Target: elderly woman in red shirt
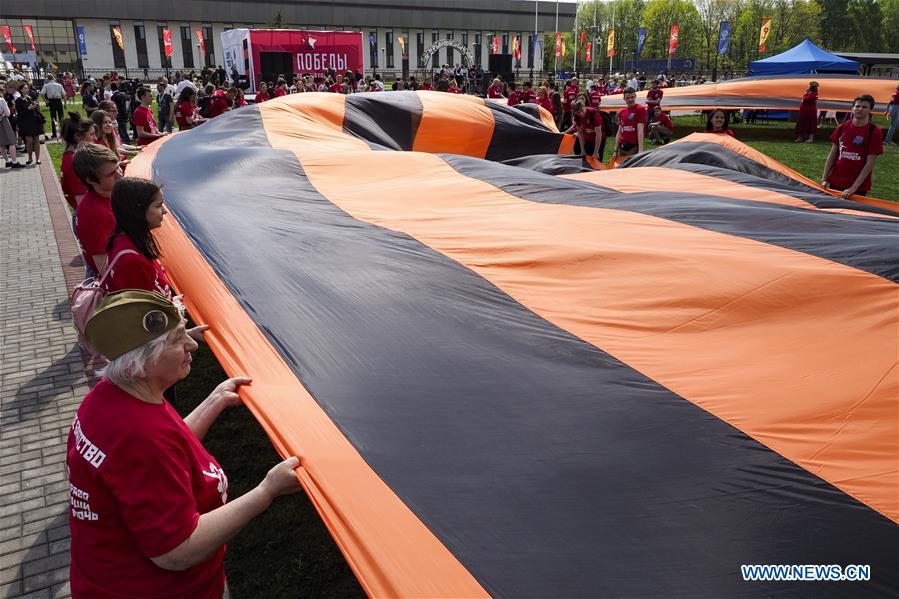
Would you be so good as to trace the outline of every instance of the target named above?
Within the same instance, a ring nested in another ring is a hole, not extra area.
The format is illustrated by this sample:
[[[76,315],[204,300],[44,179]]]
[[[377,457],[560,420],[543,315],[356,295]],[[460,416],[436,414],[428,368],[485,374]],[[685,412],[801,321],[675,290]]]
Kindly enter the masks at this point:
[[[300,461],[293,456],[272,468],[257,487],[228,502],[228,479],[219,463],[205,449],[201,440],[223,410],[241,404],[237,389],[252,380],[238,376],[222,383],[184,419],[163,397],[163,391],[190,373],[191,355],[198,345],[188,333],[178,308],[168,298],[145,291],[130,290],[106,295],[84,330],[90,345],[110,360],[100,381],[83,399],[69,432],[65,465],[69,476],[71,548],[70,583],[73,597],[184,597],[218,599],[229,596],[223,566],[226,542],[278,497],[299,490],[295,471]]]

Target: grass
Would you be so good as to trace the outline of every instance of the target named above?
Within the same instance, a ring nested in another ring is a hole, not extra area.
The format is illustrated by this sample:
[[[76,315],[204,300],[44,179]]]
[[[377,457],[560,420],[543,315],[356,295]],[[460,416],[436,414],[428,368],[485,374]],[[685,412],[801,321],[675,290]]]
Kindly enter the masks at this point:
[[[364,597],[364,593],[307,497],[301,493],[277,500],[269,510],[254,520],[230,542],[226,560],[226,572],[234,597]],[[280,460],[261,427],[246,409],[236,408],[223,414],[204,440],[204,444],[221,463],[229,478],[231,499],[237,497],[254,487],[264,476],[270,467]],[[829,136],[832,128],[821,129],[814,144],[793,144],[792,124],[780,123],[749,125],[740,123],[732,127],[739,139],[813,180],[818,180],[830,147]],[[195,353],[190,377],[179,383],[174,407],[185,416],[220,382],[227,378],[208,346],[202,345]],[[899,201],[899,148],[887,146],[876,164],[872,196]],[[676,117],[676,138],[702,129],[697,117]],[[64,146],[60,143],[46,143],[46,147],[58,174]],[[79,104],[66,109],[85,113]],[[886,120],[879,117],[879,125]]]

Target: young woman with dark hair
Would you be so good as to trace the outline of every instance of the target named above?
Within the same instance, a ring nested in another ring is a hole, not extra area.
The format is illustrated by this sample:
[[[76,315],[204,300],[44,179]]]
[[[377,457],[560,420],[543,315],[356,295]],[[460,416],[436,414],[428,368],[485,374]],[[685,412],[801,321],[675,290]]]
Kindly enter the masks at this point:
[[[95,126],[91,120],[84,118],[77,112],[68,112],[69,117],[61,123],[61,134],[66,146],[61,158],[60,177],[60,183],[66,201],[72,208],[76,208],[88,190],[80,178],[76,175],[72,165],[72,161],[75,150],[83,143],[96,143],[97,139]]]
[[[20,83],[17,89],[20,95],[15,101],[18,134],[25,142],[27,158],[26,165],[30,165],[34,162],[39,165],[41,152],[39,141],[40,136],[44,133],[43,125],[44,119],[37,101],[29,95],[31,87],[26,83]]]
[[[731,129],[729,129],[729,117],[726,111],[719,109],[712,110],[707,119],[705,130],[707,132],[735,137],[735,135]]]
[[[196,90],[186,86],[180,93],[176,103],[175,116],[176,121],[180,130],[186,130],[191,129],[206,121],[198,113],[198,100]]]
[[[112,210],[117,224],[106,246],[108,263],[112,265],[104,283],[106,290],[112,292],[127,289],[139,289],[159,293],[171,299],[173,294],[164,269],[158,259],[161,254],[151,230],[161,227],[166,211],[161,188],[154,182],[140,178],[126,177],[116,183],[112,192]]]

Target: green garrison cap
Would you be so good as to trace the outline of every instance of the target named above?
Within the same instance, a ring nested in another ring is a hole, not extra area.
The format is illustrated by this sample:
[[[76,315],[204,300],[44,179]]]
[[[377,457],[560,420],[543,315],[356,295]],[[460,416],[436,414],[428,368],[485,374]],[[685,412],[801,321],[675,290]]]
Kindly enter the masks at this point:
[[[140,290],[123,290],[108,295],[100,302],[85,327],[85,336],[89,344],[108,359],[112,360],[153,340],[176,328],[183,320],[177,307],[171,301],[161,294]]]

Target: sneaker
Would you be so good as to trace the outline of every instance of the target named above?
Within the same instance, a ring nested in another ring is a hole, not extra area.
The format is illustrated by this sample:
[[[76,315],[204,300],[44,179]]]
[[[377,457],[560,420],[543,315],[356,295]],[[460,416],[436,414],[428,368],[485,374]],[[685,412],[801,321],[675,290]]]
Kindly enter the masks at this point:
[[[12,168],[13,163],[12,161],[8,161],[5,163],[5,167],[8,168]]]
[[[25,165],[23,165],[20,163],[16,162],[13,162],[11,168],[15,169],[18,168],[24,168]]]

